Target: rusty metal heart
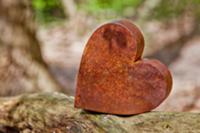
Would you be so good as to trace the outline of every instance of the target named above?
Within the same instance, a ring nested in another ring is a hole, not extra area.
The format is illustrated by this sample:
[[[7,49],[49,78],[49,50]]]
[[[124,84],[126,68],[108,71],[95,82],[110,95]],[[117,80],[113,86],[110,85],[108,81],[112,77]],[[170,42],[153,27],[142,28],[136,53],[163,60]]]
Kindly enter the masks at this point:
[[[125,115],[136,114],[147,112],[155,108],[162,103],[164,99],[168,96],[171,90],[172,86],[172,78],[170,73],[167,67],[163,64],[157,60],[140,59],[143,53],[144,43],[144,39],[142,34],[138,28],[133,24],[126,20],[117,21],[105,24],[97,29],[92,35],[89,40],[85,48],[82,58],[78,75],[78,79],[77,83],[75,101],[75,107],[97,112],[113,114]]]

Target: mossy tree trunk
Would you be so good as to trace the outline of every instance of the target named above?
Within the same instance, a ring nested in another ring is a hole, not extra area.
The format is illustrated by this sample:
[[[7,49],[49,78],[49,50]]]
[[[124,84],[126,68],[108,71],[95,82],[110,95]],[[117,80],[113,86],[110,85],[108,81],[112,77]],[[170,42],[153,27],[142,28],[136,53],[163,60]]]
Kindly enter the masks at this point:
[[[0,0],[0,96],[7,96],[14,95],[26,92],[47,91],[60,91],[60,87],[48,71],[46,65],[43,61],[40,50],[39,43],[36,37],[36,27],[34,22],[32,10],[31,5],[31,0]]]
[[[74,98],[58,93],[39,93],[37,94],[25,95],[9,98],[4,98],[0,99],[0,132],[7,133],[7,132],[34,133],[200,133],[200,113],[192,113],[170,112],[151,112],[138,115],[130,116],[118,116],[112,115],[100,114],[89,112],[74,108],[73,105]]]

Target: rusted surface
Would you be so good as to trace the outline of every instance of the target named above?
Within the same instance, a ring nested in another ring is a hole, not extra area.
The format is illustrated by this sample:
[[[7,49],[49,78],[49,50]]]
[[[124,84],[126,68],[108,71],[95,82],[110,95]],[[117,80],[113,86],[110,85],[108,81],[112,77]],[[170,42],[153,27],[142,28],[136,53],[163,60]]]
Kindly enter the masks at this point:
[[[133,24],[126,20],[121,20],[123,21],[119,21],[106,24],[100,27],[93,33],[86,46],[83,54],[78,75],[78,79],[77,84],[75,102],[75,107],[98,112],[113,114],[125,115],[136,114],[146,112],[151,110],[155,108],[169,95],[172,85],[172,80],[171,75],[167,67],[157,60],[153,60],[141,59],[142,54],[144,46],[144,41],[143,36],[139,29]]]

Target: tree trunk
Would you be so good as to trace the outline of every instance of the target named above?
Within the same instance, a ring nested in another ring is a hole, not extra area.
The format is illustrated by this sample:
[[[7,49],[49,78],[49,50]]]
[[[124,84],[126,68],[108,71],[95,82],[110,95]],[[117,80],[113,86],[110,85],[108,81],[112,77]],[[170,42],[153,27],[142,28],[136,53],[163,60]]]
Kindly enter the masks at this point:
[[[63,94],[55,93],[39,93],[37,94],[25,95],[9,98],[4,98],[0,99],[0,132],[6,133],[10,132],[31,133],[94,133],[155,133],[187,133],[192,132],[196,133],[200,132],[200,113],[192,113],[170,112],[151,112],[138,115],[130,116],[118,116],[102,114],[94,113],[81,110],[73,108],[73,97],[69,97]]]
[[[77,11],[76,6],[76,5],[74,0],[62,0],[62,2],[64,9],[65,14],[70,18],[74,17],[76,13],[76,9]]]
[[[0,0],[0,96],[14,95],[26,92],[47,91],[60,91],[60,87],[57,83],[51,76],[51,74],[47,71],[47,67],[42,58],[39,43],[36,37],[36,29],[31,8],[31,0]],[[47,87],[49,89],[43,89]]]

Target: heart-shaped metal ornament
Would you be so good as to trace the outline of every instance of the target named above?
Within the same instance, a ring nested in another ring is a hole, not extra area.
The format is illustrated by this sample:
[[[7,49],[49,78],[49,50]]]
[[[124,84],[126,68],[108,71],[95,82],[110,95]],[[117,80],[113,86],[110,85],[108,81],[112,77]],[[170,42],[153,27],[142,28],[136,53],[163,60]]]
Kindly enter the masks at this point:
[[[143,36],[139,29],[135,25],[130,22],[126,20],[117,21],[105,24],[100,27],[93,33],[88,42],[85,48],[80,65],[76,90],[75,103],[75,107],[98,112],[113,114],[125,115],[136,114],[140,113],[147,112],[155,108],[164,101],[171,91],[172,85],[172,78],[170,73],[167,67],[163,64],[157,60],[141,59],[142,54],[144,46],[144,41]]]

